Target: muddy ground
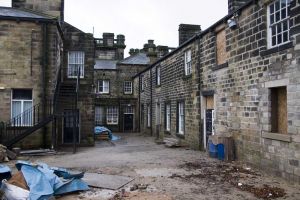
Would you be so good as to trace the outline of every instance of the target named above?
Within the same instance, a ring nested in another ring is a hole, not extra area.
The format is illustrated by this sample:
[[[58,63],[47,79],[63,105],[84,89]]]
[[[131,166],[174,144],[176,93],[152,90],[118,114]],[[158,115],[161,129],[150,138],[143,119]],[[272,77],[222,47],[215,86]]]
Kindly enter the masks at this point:
[[[88,191],[69,195],[57,198],[61,200],[81,199],[100,200],[105,199],[118,200],[122,199],[127,200],[194,200],[204,199],[217,200],[229,200],[241,199],[245,200],[260,199],[282,199],[293,200],[300,199],[300,186],[288,184],[281,179],[272,177],[250,167],[238,162],[227,163],[209,158],[206,153],[192,150],[185,148],[167,148],[163,145],[159,145],[155,143],[153,138],[137,134],[120,134],[121,140],[113,142],[102,141],[97,143],[96,147],[88,148],[80,148],[76,154],[66,152],[51,156],[29,157],[22,158],[27,159],[33,162],[41,161],[50,165],[91,172],[127,176],[134,178],[134,180],[119,190],[115,191],[102,189],[92,188]]]

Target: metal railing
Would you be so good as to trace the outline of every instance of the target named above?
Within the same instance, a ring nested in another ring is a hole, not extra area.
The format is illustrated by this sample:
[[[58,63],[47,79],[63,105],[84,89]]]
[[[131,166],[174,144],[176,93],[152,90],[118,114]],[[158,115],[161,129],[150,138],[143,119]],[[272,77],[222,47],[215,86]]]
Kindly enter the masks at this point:
[[[51,120],[52,120],[53,112],[53,105],[52,100],[45,102],[45,105],[46,109],[44,114],[43,112],[43,107],[44,105],[42,103],[35,105],[31,108],[23,112],[6,122],[2,122],[0,126],[0,143],[7,145],[11,143],[11,141],[16,140],[16,138],[20,138],[24,133],[28,134],[32,133],[29,131],[25,131],[30,129],[35,130],[36,126],[41,124],[46,121]]]

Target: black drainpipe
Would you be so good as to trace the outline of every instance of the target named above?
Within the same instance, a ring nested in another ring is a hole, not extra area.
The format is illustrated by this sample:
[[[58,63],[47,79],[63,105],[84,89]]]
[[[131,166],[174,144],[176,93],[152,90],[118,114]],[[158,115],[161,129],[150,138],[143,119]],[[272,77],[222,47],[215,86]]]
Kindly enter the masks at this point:
[[[140,101],[141,95],[141,78],[140,80],[141,75],[139,75],[138,78],[139,89],[138,92],[138,111],[139,115],[138,122],[138,132],[141,132],[141,126],[140,128],[141,118],[141,99]]]
[[[150,121],[151,125],[150,127],[151,135],[152,137],[153,135],[153,126],[152,122],[153,118],[153,114],[152,101],[153,100],[152,93],[152,68],[150,68],[150,110],[151,116],[150,114],[151,123]]]
[[[201,106],[201,86],[202,88],[201,81],[201,49],[201,37],[198,37],[198,47],[199,51],[198,68],[199,83],[198,86],[199,101],[198,108],[200,113],[199,120],[199,146],[200,150],[204,150],[204,147],[203,142],[205,138],[203,138],[203,121],[201,117],[202,113]]]
[[[47,46],[48,38],[47,31],[48,33],[48,28],[46,23],[43,23],[42,26],[43,37],[43,41],[42,60],[42,105],[43,105],[42,109],[43,121],[46,117],[46,109],[47,104],[46,93],[46,71],[48,62],[47,55]],[[47,137],[46,139],[47,133],[47,128],[45,125],[43,128],[43,144],[45,149],[47,146]]]

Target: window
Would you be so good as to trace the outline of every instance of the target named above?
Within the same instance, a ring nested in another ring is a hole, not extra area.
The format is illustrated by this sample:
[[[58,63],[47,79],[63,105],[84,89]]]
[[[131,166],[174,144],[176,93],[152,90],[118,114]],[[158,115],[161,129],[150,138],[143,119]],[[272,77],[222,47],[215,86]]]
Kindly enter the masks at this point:
[[[98,125],[103,125],[105,122],[105,108],[102,106],[96,106],[95,109],[95,124]]]
[[[224,28],[223,30],[219,31],[216,35],[216,55],[217,65],[221,65],[226,63],[227,61],[226,43],[226,33]]]
[[[159,65],[156,69],[156,84],[159,86],[161,83],[161,68]]]
[[[123,86],[124,88],[124,94],[132,94],[132,82],[130,81],[125,81]]]
[[[107,109],[107,124],[118,124],[118,107],[116,106],[109,106]]]
[[[129,105],[125,105],[127,106],[124,106],[124,114],[134,114],[133,106]]]
[[[177,111],[177,130],[178,134],[182,135],[184,134],[185,124],[184,106],[184,102],[178,102]]]
[[[276,88],[271,88],[271,132],[276,133],[287,134],[287,92],[286,87],[278,87]]]
[[[99,80],[98,83],[98,92],[101,94],[108,94],[110,90],[110,84],[109,80]]]
[[[185,75],[189,75],[192,73],[192,69],[191,54],[191,50],[187,50],[185,53]]]
[[[165,113],[165,127],[166,131],[170,131],[171,123],[171,106],[170,104],[166,104]]]
[[[11,118],[13,118],[12,122],[14,126],[32,126],[33,124],[32,118],[33,116],[33,111],[31,108],[33,107],[32,94],[32,90],[24,89],[14,89],[12,92],[12,101]]]
[[[80,70],[80,78],[84,78],[84,56],[85,56],[84,52],[80,51],[71,51],[69,52],[68,53],[68,69],[67,74],[68,72],[68,78],[77,78],[78,70]]]
[[[268,43],[268,47],[270,48],[278,46],[285,43],[289,42],[289,30],[290,26],[289,21],[289,6],[290,0],[276,0],[268,6],[268,28],[269,26],[268,33],[269,40]]]
[[[156,106],[156,125],[160,125],[161,123],[161,108],[160,103],[157,103]]]
[[[144,91],[144,75],[141,75],[141,91]]]
[[[147,127],[151,127],[151,112],[150,105],[147,105]]]

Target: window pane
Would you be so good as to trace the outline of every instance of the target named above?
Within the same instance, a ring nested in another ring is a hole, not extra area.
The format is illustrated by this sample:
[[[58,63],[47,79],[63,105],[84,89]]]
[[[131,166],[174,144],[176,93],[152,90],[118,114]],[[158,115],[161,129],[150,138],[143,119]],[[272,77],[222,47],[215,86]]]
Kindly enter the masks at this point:
[[[21,114],[21,101],[13,101],[12,104],[12,118],[16,117],[17,115]]]
[[[275,9],[276,11],[280,9],[280,4],[278,0],[275,4]]]
[[[275,46],[276,44],[276,36],[272,37],[272,46]]]
[[[273,24],[274,22],[274,14],[270,15],[270,23]]]
[[[274,4],[270,5],[270,13],[273,14],[274,12]]]
[[[283,31],[289,30],[288,29],[288,23],[289,22],[285,21],[281,24],[283,24]]]
[[[289,41],[288,40],[288,34],[289,33],[285,32],[283,34],[283,42]]]
[[[281,19],[285,19],[286,17],[286,9],[282,9],[284,10],[281,10]]]
[[[32,105],[32,101],[24,101],[23,106],[23,115],[22,113],[23,117],[22,115],[23,121],[23,125],[28,125],[26,126],[32,125],[32,109],[31,111]]]
[[[276,20],[276,22],[280,21],[280,12],[276,12],[275,16]]]
[[[277,40],[277,42],[278,44],[282,43],[282,35],[280,35],[282,34],[278,35]]]
[[[32,100],[32,90],[20,89],[14,89],[13,92],[13,97],[11,98],[15,99],[30,100]]]
[[[281,33],[282,31],[281,24],[278,24],[277,27],[277,34]]]

